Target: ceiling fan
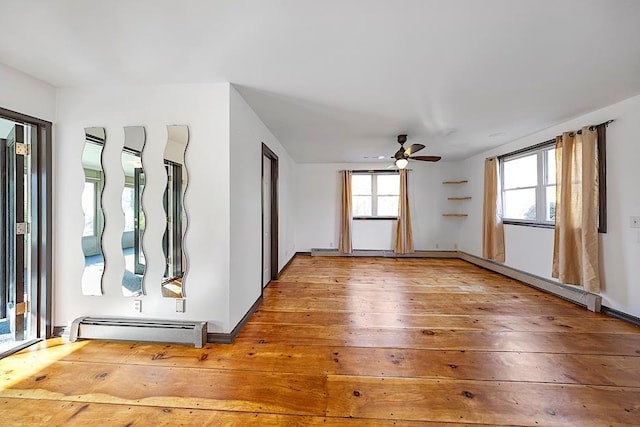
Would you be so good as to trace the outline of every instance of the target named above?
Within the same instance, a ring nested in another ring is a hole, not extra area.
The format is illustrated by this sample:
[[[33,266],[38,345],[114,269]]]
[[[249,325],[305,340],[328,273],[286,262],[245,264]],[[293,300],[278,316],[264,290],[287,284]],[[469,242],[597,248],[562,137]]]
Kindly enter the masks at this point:
[[[438,162],[441,158],[440,156],[414,156],[413,154],[425,148],[425,145],[421,144],[413,144],[405,149],[404,144],[407,140],[407,135],[397,135],[397,141],[400,145],[400,149],[391,157],[395,159],[394,165],[400,169],[404,169],[408,164],[408,159],[415,160],[433,162]]]

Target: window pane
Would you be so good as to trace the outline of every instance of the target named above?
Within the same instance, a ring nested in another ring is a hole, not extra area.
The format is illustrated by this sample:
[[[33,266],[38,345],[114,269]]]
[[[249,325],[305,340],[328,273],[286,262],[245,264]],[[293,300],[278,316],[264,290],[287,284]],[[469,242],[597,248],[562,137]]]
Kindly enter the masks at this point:
[[[556,168],[555,153],[555,149],[546,150],[545,154],[546,158],[547,184],[556,184]]]
[[[378,200],[377,209],[378,210],[377,215],[380,216],[390,216],[397,217],[398,213],[398,196],[379,196],[377,200]]]
[[[353,207],[353,216],[357,217],[360,216],[372,216],[372,196],[353,196],[352,198],[353,204],[352,209]]]
[[[555,221],[555,211],[556,191],[556,187],[557,186],[554,185],[546,187],[546,204],[545,211],[546,221]]]
[[[504,192],[505,198],[504,204],[505,206],[505,218],[513,219],[534,220],[536,219],[536,193],[535,189],[524,189],[520,190],[509,190]]]
[[[377,180],[377,195],[399,195],[399,174],[382,174],[376,176]]]
[[[95,202],[96,188],[96,184],[93,182],[84,182],[84,189],[82,195],[82,207],[84,212],[85,218],[85,223],[84,227],[83,236],[95,236],[95,217],[96,207]]]
[[[352,177],[352,195],[371,195],[372,190],[371,185],[371,174],[353,174]]]
[[[537,185],[537,154],[533,154],[531,155],[511,160],[504,161],[504,183],[505,189],[524,187],[531,187]]]
[[[130,187],[125,187],[122,194],[122,206],[125,216],[125,223],[124,232],[130,232],[134,231],[134,189]]]

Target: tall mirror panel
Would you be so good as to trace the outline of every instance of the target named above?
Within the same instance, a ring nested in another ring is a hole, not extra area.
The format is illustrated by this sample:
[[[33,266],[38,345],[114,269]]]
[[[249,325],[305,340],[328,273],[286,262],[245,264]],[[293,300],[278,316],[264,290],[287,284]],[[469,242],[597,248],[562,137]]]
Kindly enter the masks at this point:
[[[124,127],[125,140],[121,158],[122,167],[124,172],[125,181],[122,193],[122,208],[124,213],[125,221],[122,237],[122,248],[125,261],[125,269],[122,281],[122,291],[124,296],[138,296],[143,294],[143,278],[145,270],[145,260],[142,242],[145,228],[145,217],[142,202],[142,196],[145,184],[145,175],[141,155],[146,141],[145,128],[140,126]]]
[[[85,128],[85,142],[82,157],[82,163],[85,177],[82,198],[82,206],[84,214],[84,227],[82,239],[82,246],[84,254],[85,264],[82,280],[82,295],[93,295],[98,296],[102,295],[102,280],[104,269],[104,259],[102,251],[102,235],[104,228],[104,216],[101,201],[101,197],[105,182],[102,164],[102,153],[106,138],[105,129],[100,127]]]
[[[184,193],[188,183],[188,178],[185,163],[185,154],[189,138],[189,131],[187,126],[183,125],[167,125],[168,138],[164,153],[164,162],[167,175],[167,183],[163,200],[167,220],[167,224],[163,240],[163,249],[166,262],[164,275],[161,288],[163,297],[176,298],[181,298],[185,296],[183,281],[183,277],[187,267],[185,253],[183,247],[184,236],[187,226],[187,219],[183,203]]]

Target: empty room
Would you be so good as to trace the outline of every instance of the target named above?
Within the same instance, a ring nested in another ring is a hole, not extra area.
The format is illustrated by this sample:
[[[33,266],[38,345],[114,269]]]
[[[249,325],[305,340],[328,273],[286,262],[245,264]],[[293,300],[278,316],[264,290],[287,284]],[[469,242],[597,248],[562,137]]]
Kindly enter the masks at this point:
[[[101,2],[0,0],[0,203],[0,426],[100,425],[113,426],[323,425],[344,426],[492,425],[640,426],[640,191],[640,2],[633,0],[322,0],[138,0]]]

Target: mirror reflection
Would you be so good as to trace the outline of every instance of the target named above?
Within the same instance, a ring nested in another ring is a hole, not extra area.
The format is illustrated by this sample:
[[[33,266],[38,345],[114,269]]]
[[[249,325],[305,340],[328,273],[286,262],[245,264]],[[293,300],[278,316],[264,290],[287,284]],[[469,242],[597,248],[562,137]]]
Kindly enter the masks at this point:
[[[145,261],[142,243],[145,227],[145,217],[142,205],[142,196],[145,184],[145,177],[141,155],[146,139],[144,127],[138,126],[124,127],[125,140],[121,158],[121,162],[125,177],[125,182],[122,193],[122,207],[125,219],[125,223],[122,238],[122,248],[125,261],[125,269],[122,282],[122,291],[124,296],[138,296],[143,294],[143,278],[145,270]]]
[[[183,248],[183,240],[187,225],[186,214],[183,204],[184,193],[188,182],[185,164],[185,154],[189,138],[188,126],[183,125],[167,125],[168,137],[164,153],[164,161],[167,174],[167,184],[163,200],[167,220],[167,224],[163,240],[163,249],[166,261],[166,265],[162,285],[162,296],[172,298],[184,298],[183,276],[186,269],[186,258]]]
[[[82,156],[82,163],[85,177],[82,198],[82,206],[85,220],[82,241],[82,245],[85,261],[85,266],[82,278],[82,295],[102,295],[102,280],[104,269],[104,259],[102,251],[101,239],[104,228],[104,216],[101,201],[101,197],[104,186],[104,175],[102,165],[102,153],[106,137],[105,129],[100,127],[85,128],[85,143]]]

